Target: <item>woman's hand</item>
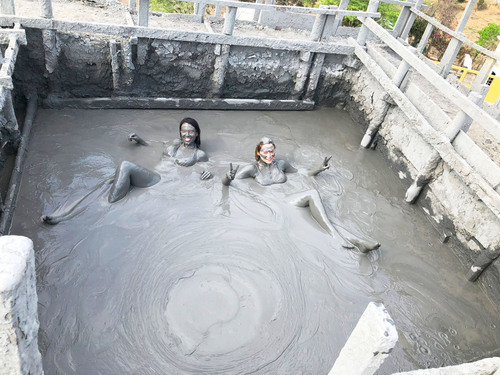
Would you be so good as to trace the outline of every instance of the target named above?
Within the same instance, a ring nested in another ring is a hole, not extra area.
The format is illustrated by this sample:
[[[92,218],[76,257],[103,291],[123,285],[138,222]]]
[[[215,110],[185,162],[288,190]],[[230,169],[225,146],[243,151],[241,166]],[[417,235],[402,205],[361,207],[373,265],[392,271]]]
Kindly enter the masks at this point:
[[[330,168],[329,162],[332,157],[333,156],[327,156],[329,157],[325,157],[322,163],[318,169],[311,171],[308,174],[311,176],[315,176],[325,170]]]
[[[330,168],[329,162],[332,157],[331,155],[329,156],[324,158],[323,162],[319,169],[322,171],[323,171]]]
[[[224,185],[228,186],[235,177],[237,172],[239,168],[239,166],[238,164],[234,170],[233,167],[232,163],[230,163],[230,169],[227,173],[225,177],[222,182],[223,182]]]
[[[148,145],[148,143],[135,133],[130,133],[128,136],[128,140],[131,142],[135,142],[138,144],[146,146]]]

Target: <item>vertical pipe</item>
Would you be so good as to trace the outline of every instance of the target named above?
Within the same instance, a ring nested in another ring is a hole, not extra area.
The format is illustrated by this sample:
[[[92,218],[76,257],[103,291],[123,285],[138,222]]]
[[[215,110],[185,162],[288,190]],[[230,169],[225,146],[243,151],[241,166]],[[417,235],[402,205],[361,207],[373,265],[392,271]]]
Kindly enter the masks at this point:
[[[309,73],[309,81],[305,97],[306,100],[313,100],[317,86],[321,73],[325,57],[325,53],[316,53],[314,59],[313,65]]]
[[[224,23],[223,32],[226,35],[232,35],[234,29],[237,10],[237,7],[227,7],[227,11],[225,14],[225,19]]]
[[[315,20],[309,39],[312,41],[318,41],[321,39],[326,21],[327,17],[327,15],[323,14],[317,14]]]
[[[147,27],[148,26],[149,6],[149,0],[139,0],[139,17],[138,25],[141,26]]]
[[[363,25],[360,30],[357,39],[358,45],[359,43],[362,47],[366,44],[366,40],[369,32],[369,29],[364,25]],[[379,0],[370,0],[369,4],[368,5],[367,12],[376,12],[378,9],[379,4]]]
[[[410,65],[407,61],[403,59],[400,64],[392,79],[395,85],[399,87],[401,87],[401,85],[409,70],[410,66]],[[413,47],[409,47],[410,52],[414,54],[416,54],[417,49]]]
[[[27,151],[32,124],[37,110],[37,96],[33,95],[29,99],[20,143],[17,152],[14,168],[10,179],[9,186],[5,201],[4,209],[0,218],[0,234],[4,235],[9,233],[15,204],[16,204],[19,187],[23,170],[23,166]]]
[[[51,0],[40,0],[41,6],[41,16],[44,18],[50,19],[53,18],[52,4]]]

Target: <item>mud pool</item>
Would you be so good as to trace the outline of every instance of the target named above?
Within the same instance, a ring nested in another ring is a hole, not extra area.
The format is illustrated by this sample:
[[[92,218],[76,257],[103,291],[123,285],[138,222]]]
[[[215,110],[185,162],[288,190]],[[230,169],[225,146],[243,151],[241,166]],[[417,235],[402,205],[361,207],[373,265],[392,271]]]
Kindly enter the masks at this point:
[[[377,374],[462,363],[500,354],[500,319],[497,305],[485,297],[478,285],[465,281],[466,268],[454,257],[451,243],[444,244],[420,208],[403,203],[405,188],[378,152],[359,148],[363,130],[353,123],[346,112],[327,108],[311,112],[274,112],[142,110],[39,110],[35,121],[11,234],[29,236],[35,243],[39,298],[40,342],[45,374],[327,374],[369,301],[383,302],[395,322],[400,340]],[[263,187],[251,179],[234,181],[228,189],[220,183],[230,163],[244,165],[252,162],[255,145],[264,134],[271,137],[277,145],[277,158],[286,159],[301,171],[289,175],[286,184]],[[331,221],[363,237],[371,237],[382,243],[380,249],[367,254],[341,248],[339,239],[328,235],[314,220],[307,209],[287,204],[288,195],[312,189],[318,190]],[[201,146],[211,160],[186,169],[162,158],[164,142],[178,137],[178,122],[185,116],[195,117],[201,125]],[[163,180],[148,189],[134,188],[123,200],[111,205],[107,201],[108,185],[99,183],[113,176],[116,167],[124,159],[159,172]],[[93,190],[85,201],[86,209],[68,221],[52,226],[41,223],[40,216],[66,207]],[[326,155],[333,155],[330,169],[313,178],[306,176],[303,169],[317,167]],[[152,143],[146,148],[126,140],[131,131]],[[216,177],[202,182],[198,174],[206,168]]]

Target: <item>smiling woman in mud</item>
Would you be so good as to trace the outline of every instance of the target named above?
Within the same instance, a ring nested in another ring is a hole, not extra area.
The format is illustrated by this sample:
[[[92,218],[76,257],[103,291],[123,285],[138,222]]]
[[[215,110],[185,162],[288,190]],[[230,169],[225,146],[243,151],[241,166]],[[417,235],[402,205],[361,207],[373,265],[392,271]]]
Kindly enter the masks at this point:
[[[230,163],[230,170],[222,180],[222,183],[227,186],[235,179],[253,178],[261,185],[270,185],[283,183],[287,181],[286,173],[294,173],[299,171],[284,160],[275,159],[276,151],[275,143],[269,137],[263,137],[257,145],[254,152],[256,162],[244,167],[238,172],[239,166],[234,169]],[[352,248],[357,247],[361,252],[366,253],[380,247],[380,243],[372,240],[361,239],[355,236],[343,227],[332,224],[328,218],[319,194],[316,190],[312,189],[311,190],[293,195],[290,199],[290,203],[300,207],[309,207],[312,215],[316,220],[329,234],[333,236],[337,233],[345,242],[341,245],[346,248]],[[316,169],[306,172],[310,176],[315,176],[330,167],[328,163],[332,156],[324,158],[323,163]]]
[[[174,140],[172,145],[167,148],[165,154],[172,158],[176,164],[184,167],[188,167],[192,166],[198,162],[208,161],[208,157],[204,151],[200,149],[201,141],[201,133],[199,125],[197,121],[188,117],[181,120],[179,127],[179,139]],[[108,203],[114,203],[120,200],[126,196],[132,186],[141,187],[141,188],[153,186],[161,180],[160,174],[129,161],[123,161],[116,170],[108,197]],[[106,183],[101,183],[89,193],[72,204],[65,212],[56,214],[42,216],[42,221],[48,224],[55,224],[69,219],[75,216],[86,207],[80,204],[95,191]],[[128,136],[129,141],[135,142],[139,145],[146,146],[150,144],[135,133],[133,133]],[[209,179],[213,176],[209,171],[205,170],[200,173],[200,179],[205,180]]]

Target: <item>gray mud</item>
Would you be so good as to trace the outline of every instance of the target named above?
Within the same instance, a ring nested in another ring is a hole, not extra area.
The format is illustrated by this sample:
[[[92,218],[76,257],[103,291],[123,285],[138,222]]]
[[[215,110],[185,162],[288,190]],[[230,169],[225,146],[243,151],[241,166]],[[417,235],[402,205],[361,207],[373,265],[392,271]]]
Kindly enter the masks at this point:
[[[404,187],[378,153],[358,147],[363,132],[343,111],[325,109],[309,112],[169,111],[155,110],[40,110],[36,118],[12,233],[31,237],[35,243],[38,283],[41,351],[46,374],[327,374],[369,301],[383,302],[395,322],[400,337],[397,345],[378,373],[389,374],[398,371],[455,364],[500,355],[500,319],[496,306],[484,296],[478,285],[465,281],[465,269],[453,254],[452,243],[444,244],[419,207],[404,204]],[[313,179],[303,173],[291,174],[286,184],[263,187],[251,179],[234,181],[228,189],[220,183],[230,163],[243,165],[252,162],[254,146],[264,134],[276,141],[277,155],[299,168],[317,167],[326,155],[332,155],[331,168]],[[51,226],[40,222],[40,216],[68,207],[114,173],[116,167],[124,159],[159,172],[163,179],[152,188],[134,188],[123,200],[111,205],[106,201],[109,184],[99,187],[85,201],[84,210],[70,220]],[[382,243],[380,249],[367,254],[342,248],[340,239],[329,236],[311,217],[307,208],[299,208],[286,203],[289,195],[311,189],[318,189],[330,219],[362,237],[371,237]],[[185,116],[195,117],[201,125],[201,148],[207,152],[211,160],[186,169],[162,159],[163,141],[178,137],[178,121]],[[147,148],[126,140],[131,131],[152,142]],[[212,180],[199,181],[199,174],[205,167],[216,175]]]

